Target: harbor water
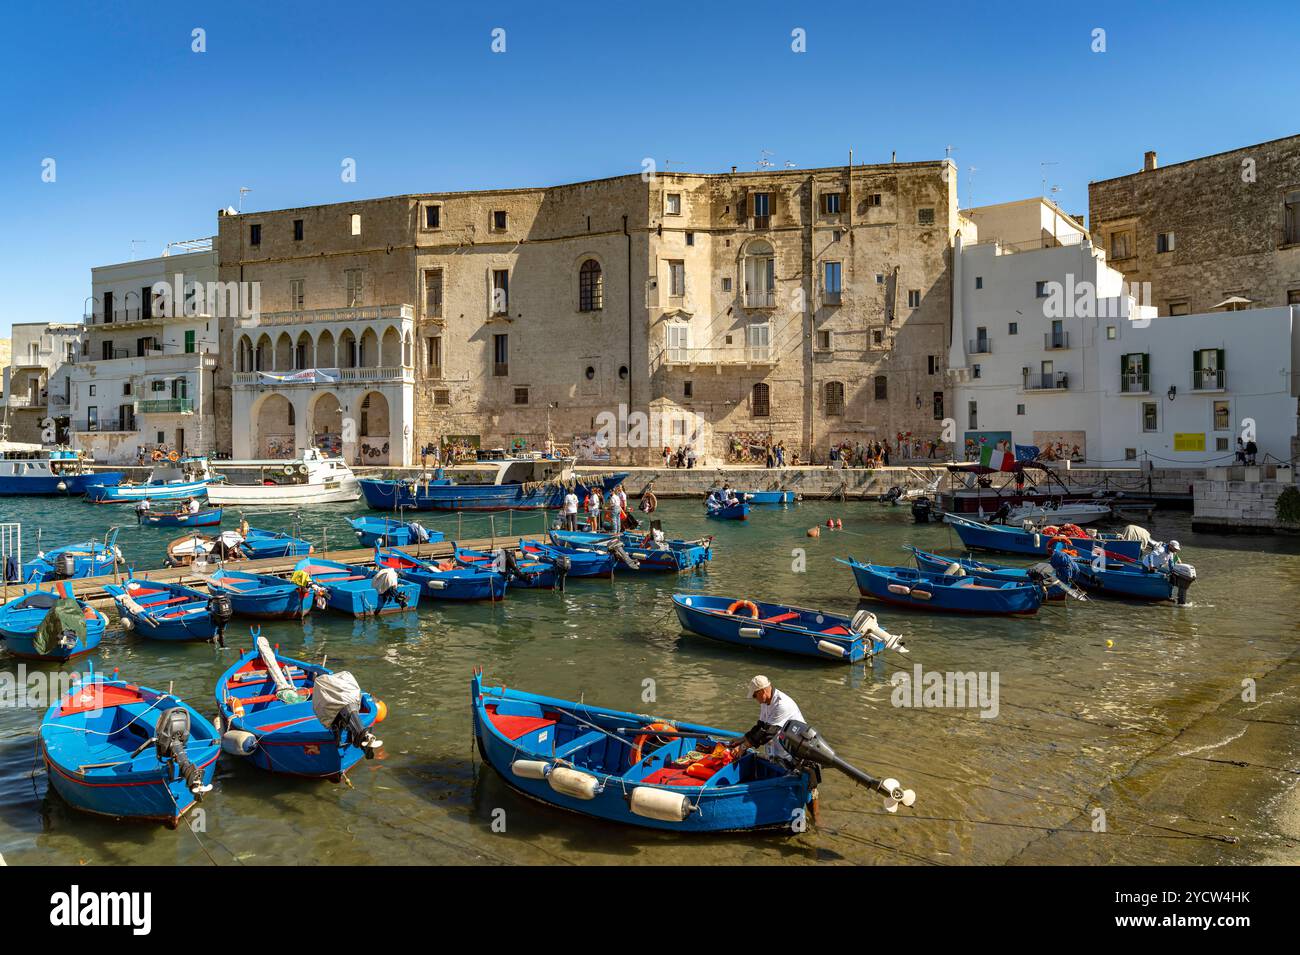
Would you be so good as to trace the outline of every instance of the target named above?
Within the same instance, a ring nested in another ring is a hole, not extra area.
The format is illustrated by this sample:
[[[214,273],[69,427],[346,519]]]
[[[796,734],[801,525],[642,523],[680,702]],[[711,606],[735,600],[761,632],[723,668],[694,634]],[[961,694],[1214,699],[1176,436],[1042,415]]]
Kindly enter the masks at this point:
[[[342,784],[273,777],[226,755],[195,827],[121,823],[72,812],[48,787],[34,744],[42,707],[0,707],[0,852],[10,864],[619,864],[798,863],[936,864],[1300,862],[1300,817],[1295,798],[1300,688],[1296,596],[1300,591],[1300,545],[1288,539],[1195,536],[1186,513],[1159,512],[1149,527],[1158,539],[1178,538],[1199,575],[1185,607],[1097,600],[1051,604],[1026,619],[955,617],[874,607],[886,629],[905,635],[910,652],[851,667],[733,648],[682,632],[669,602],[673,592],[698,591],[851,613],[859,605],[851,574],[835,557],[907,564],[903,544],[956,554],[961,544],[944,525],[914,525],[906,508],[810,501],[786,508],[756,508],[747,523],[706,521],[698,501],[665,501],[657,513],[670,537],[716,536],[713,562],[702,572],[674,575],[616,574],[615,580],[571,580],[565,592],[515,590],[499,605],[422,602],[418,611],[364,622],[317,610],[305,623],[264,623],[263,632],[287,654],[350,670],[388,709],[382,757],[361,763]],[[758,715],[744,688],[754,673],[766,673],[846,760],[876,776],[895,776],[919,795],[914,808],[887,815],[879,799],[829,771],[821,786],[822,825],[803,832],[694,838],[603,823],[528,802],[481,763],[472,736],[467,684],[477,664],[490,684],[744,731]],[[155,643],[113,628],[91,661],[136,683],[177,692],[204,715],[214,714],[213,684],[250,638],[238,618],[227,633],[231,649]],[[175,529],[137,528],[130,508],[59,499],[0,499],[0,520],[23,524],[25,557],[44,548],[103,535],[110,522],[124,522],[118,544],[137,571],[158,566]],[[357,546],[344,517],[365,512],[362,503],[289,512],[249,509],[252,525],[293,531],[331,549]],[[427,526],[469,538],[539,531],[541,514],[419,515]],[[984,700],[928,700],[891,681],[924,673],[976,674],[990,693]],[[47,673],[58,667],[25,664],[0,650],[0,674]],[[844,529],[805,534],[828,518],[842,519]]]

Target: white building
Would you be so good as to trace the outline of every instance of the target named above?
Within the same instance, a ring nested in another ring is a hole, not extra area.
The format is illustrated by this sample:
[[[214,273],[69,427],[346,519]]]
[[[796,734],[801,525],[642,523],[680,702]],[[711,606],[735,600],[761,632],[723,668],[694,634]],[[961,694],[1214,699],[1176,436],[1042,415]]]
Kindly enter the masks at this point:
[[[410,304],[271,312],[235,323],[232,392],[232,456],[236,459],[290,458],[301,449],[312,447],[343,456],[352,465],[410,465],[413,456],[415,316]]]
[[[1293,373],[1299,317],[1288,307],[1157,318],[1142,289],[1126,287],[1122,274],[1107,265],[1104,251],[1093,247],[1082,225],[1042,198],[964,211],[968,223],[955,247],[953,327],[949,358],[958,442],[974,458],[983,444],[1035,445],[1051,456],[1099,466],[1200,466],[1230,463],[1238,435],[1253,434],[1261,454],[1289,461],[1298,418]]]
[[[3,386],[0,390],[0,438],[23,443],[53,443],[67,439],[66,376],[70,361],[75,361],[80,349],[81,325],[68,323],[17,323],[12,328],[11,359],[3,371]]]
[[[217,365],[219,309],[213,310],[211,292],[217,288],[217,258],[210,239],[180,244],[189,251],[92,269],[92,295],[87,296],[82,353],[70,374],[67,389],[73,443],[105,463],[131,463],[155,449],[207,454],[215,446],[216,430],[213,415],[213,373]]]

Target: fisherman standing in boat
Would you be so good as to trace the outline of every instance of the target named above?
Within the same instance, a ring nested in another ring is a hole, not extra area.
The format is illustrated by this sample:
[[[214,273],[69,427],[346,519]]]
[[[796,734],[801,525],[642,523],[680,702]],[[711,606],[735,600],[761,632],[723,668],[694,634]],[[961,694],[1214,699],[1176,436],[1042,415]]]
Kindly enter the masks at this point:
[[[779,731],[791,720],[806,722],[798,705],[794,700],[774,687],[768,677],[760,674],[753,677],[748,686],[749,696],[760,704],[758,721],[745,735],[729,748],[733,759],[738,759],[748,750],[762,748],[763,755],[778,762],[789,763],[793,759],[776,737]],[[817,785],[820,781],[820,770],[815,766],[810,769],[813,775],[810,793],[810,805],[814,824],[819,826],[819,809]]]
[[[134,510],[136,515],[138,524],[143,524],[143,520],[149,513],[151,509],[151,502],[147,496],[137,503]]]

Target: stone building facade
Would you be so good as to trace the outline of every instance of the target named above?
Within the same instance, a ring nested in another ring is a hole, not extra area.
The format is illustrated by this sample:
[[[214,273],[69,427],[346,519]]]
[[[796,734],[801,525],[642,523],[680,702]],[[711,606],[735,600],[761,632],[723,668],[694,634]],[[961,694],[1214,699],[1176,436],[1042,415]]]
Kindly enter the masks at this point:
[[[1300,303],[1300,136],[1294,136],[1161,167],[1154,152],[1147,152],[1142,172],[1089,184],[1089,228],[1098,247],[1106,251],[1110,265],[1124,273],[1128,282],[1151,282],[1151,302],[1163,316],[1208,312],[1231,298],[1245,299],[1241,307],[1265,307]]]
[[[250,446],[259,447],[258,432],[287,423],[261,419],[263,410],[285,413],[269,395],[303,392],[294,420],[329,395],[356,428],[361,403],[383,390],[391,453],[381,463],[411,463],[421,446],[441,439],[490,446],[542,446],[548,434],[599,459],[598,438],[613,438],[604,449],[617,463],[654,460],[661,446],[691,443],[704,460],[723,462],[770,439],[824,461],[831,440],[886,440],[901,432],[929,439],[940,433],[951,296],[950,251],[959,224],[953,166],[944,161],[750,173],[633,175],[546,188],[415,195],[219,217],[218,250],[222,282],[258,283],[261,311],[274,314],[273,327],[255,318],[228,322],[223,333],[223,384],[217,418],[248,429]],[[355,329],[347,345],[332,333],[322,348],[321,321]],[[399,320],[378,322],[366,346],[368,308]],[[367,436],[357,431],[343,452],[353,460]],[[339,372],[282,381],[312,368]]]

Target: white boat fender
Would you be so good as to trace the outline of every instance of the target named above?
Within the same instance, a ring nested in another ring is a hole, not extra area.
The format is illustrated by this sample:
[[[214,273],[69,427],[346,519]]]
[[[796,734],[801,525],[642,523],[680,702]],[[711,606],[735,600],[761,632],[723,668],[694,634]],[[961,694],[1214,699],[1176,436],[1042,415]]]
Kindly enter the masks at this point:
[[[132,631],[135,625],[133,619],[128,616],[120,616],[120,622],[124,631]]]
[[[754,627],[740,627],[739,632],[741,637],[757,638],[761,637],[763,632],[762,628]]]
[[[818,650],[831,656],[842,657],[845,655],[846,651],[843,646],[824,640],[819,640],[817,643]]]
[[[885,798],[885,810],[891,813],[896,813],[899,805],[910,807],[915,803],[916,795],[912,789],[903,789],[899,781],[890,777],[881,783],[882,787],[890,791],[890,795]]]
[[[912,590],[908,586],[899,584],[889,584],[887,590],[891,593],[903,595],[909,594]]]
[[[594,799],[604,788],[594,775],[563,767],[554,767],[547,776],[548,783],[555,792],[575,798],[585,800]]]
[[[222,734],[221,741],[222,750],[230,755],[241,756],[250,756],[257,747],[257,739],[255,735],[243,730],[232,729]]]
[[[629,800],[629,808],[636,815],[661,821],[682,822],[696,809],[685,795],[650,786],[639,786],[632,791]]]
[[[445,589],[447,585],[446,580],[428,580],[428,588],[435,591]]]
[[[917,599],[927,600],[931,598],[932,594],[928,591],[912,588],[909,593],[910,596]]]
[[[514,760],[511,765],[511,770],[514,775],[524,778],[538,780],[545,779],[551,770],[551,765],[545,761],[535,760]]]
[[[952,562],[946,567],[944,572],[945,576],[951,576],[960,577],[965,576],[965,571],[961,564],[956,561]]]

